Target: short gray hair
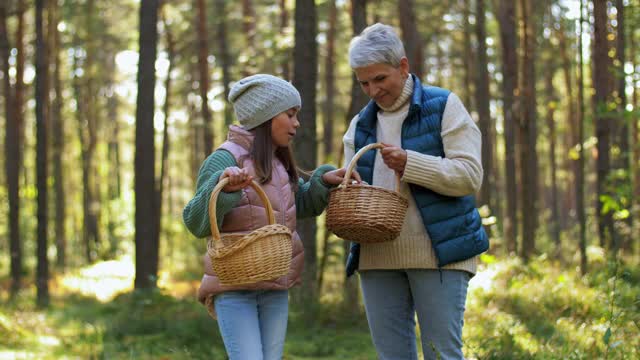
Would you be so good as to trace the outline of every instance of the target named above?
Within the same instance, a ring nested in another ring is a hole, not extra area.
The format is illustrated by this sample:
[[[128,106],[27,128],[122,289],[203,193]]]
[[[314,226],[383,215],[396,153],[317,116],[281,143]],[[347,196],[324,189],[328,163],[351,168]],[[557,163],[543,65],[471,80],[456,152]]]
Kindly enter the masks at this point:
[[[405,55],[405,50],[403,44],[394,30],[391,26],[379,23],[376,23],[364,29],[361,34],[352,39],[349,48],[349,60],[351,68],[359,68],[375,64],[387,64],[396,67],[400,66],[400,61]]]

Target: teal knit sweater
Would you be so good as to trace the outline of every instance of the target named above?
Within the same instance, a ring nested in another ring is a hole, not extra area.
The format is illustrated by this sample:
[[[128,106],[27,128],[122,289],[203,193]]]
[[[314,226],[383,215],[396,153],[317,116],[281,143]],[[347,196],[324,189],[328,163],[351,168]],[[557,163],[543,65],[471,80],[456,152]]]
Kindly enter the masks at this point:
[[[200,168],[197,180],[195,196],[188,202],[183,211],[183,219],[186,226],[196,237],[203,238],[211,235],[208,206],[209,199],[214,188],[223,172],[227,167],[238,166],[236,161],[232,154],[225,150],[217,150],[206,159]],[[301,218],[317,216],[323,212],[328,202],[328,195],[332,186],[325,184],[322,180],[322,175],[336,168],[330,165],[322,165],[315,170],[307,183],[299,178],[299,188],[295,195],[296,211],[296,217]],[[216,218],[218,226],[221,226],[224,216],[240,202],[242,191],[228,193],[221,191],[217,197]]]

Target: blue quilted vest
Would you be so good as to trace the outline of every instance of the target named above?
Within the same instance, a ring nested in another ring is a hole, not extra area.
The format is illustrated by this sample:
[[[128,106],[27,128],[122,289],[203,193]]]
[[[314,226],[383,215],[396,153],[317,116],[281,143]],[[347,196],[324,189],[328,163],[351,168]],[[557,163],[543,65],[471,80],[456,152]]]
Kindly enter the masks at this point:
[[[440,267],[470,258],[486,251],[489,246],[488,238],[482,224],[481,218],[476,208],[474,196],[452,197],[443,195],[415,184],[409,184],[411,192],[419,210],[426,230],[430,238]],[[428,86],[423,87],[417,77],[413,75],[414,89],[408,114],[402,126],[401,143],[402,148],[424,154],[441,157],[445,157],[441,135],[441,121],[450,91],[436,87]],[[376,125],[379,108],[373,100],[360,112],[355,134],[355,152],[368,144],[376,142]],[[364,181],[372,184],[373,170],[376,152],[370,150],[358,160],[357,169]],[[360,245],[352,242],[345,272],[350,276],[358,268]]]

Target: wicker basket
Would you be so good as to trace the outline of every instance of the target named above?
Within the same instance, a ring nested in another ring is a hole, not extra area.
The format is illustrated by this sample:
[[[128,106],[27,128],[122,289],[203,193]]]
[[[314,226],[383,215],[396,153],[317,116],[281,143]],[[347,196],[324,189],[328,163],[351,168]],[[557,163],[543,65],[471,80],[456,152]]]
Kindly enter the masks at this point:
[[[326,220],[328,229],[341,238],[360,243],[374,243],[394,240],[398,236],[402,228],[408,206],[408,200],[399,194],[400,178],[396,173],[396,192],[379,187],[363,184],[351,184],[350,176],[359,158],[366,152],[371,149],[384,147],[378,142],[364,147],[357,152],[348,166],[343,183],[336,188],[331,190],[327,210]]]
[[[267,214],[268,224],[249,233],[220,233],[217,226],[216,217],[216,203],[218,194],[227,183],[229,179],[223,178],[217,185],[212,192],[209,203],[209,212],[212,236],[207,245],[208,254],[212,261],[214,271],[223,285],[242,285],[254,283],[265,280],[275,279],[288,273],[290,268],[292,253],[292,239],[291,232],[286,226],[275,223],[275,218],[271,204],[267,196],[259,185],[254,182],[250,184],[264,203]]]

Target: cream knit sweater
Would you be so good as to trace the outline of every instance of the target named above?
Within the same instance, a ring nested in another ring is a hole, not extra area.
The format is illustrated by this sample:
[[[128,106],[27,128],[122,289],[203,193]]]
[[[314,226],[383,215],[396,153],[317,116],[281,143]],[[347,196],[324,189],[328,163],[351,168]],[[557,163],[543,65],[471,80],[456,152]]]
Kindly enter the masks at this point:
[[[451,93],[448,97],[441,124],[441,134],[446,158],[421,154],[410,150],[407,151],[407,161],[400,188],[401,192],[409,201],[409,207],[401,233],[395,241],[372,244],[362,244],[360,253],[359,270],[382,269],[437,269],[437,262],[430,239],[407,183],[417,184],[447,196],[463,196],[477,193],[481,185],[483,173],[481,161],[481,133],[460,100],[455,94]],[[377,141],[401,146],[401,132],[402,124],[407,115],[414,83],[409,75],[402,93],[394,105],[389,108],[380,110],[377,115]],[[381,156],[377,152],[374,165],[373,185],[389,189],[395,189],[396,179],[394,172],[385,165]],[[343,140],[344,144],[344,165],[348,164],[355,154],[354,139],[358,114],[352,120]],[[447,265],[442,268],[462,270],[475,274],[477,265],[477,256],[467,260]]]

